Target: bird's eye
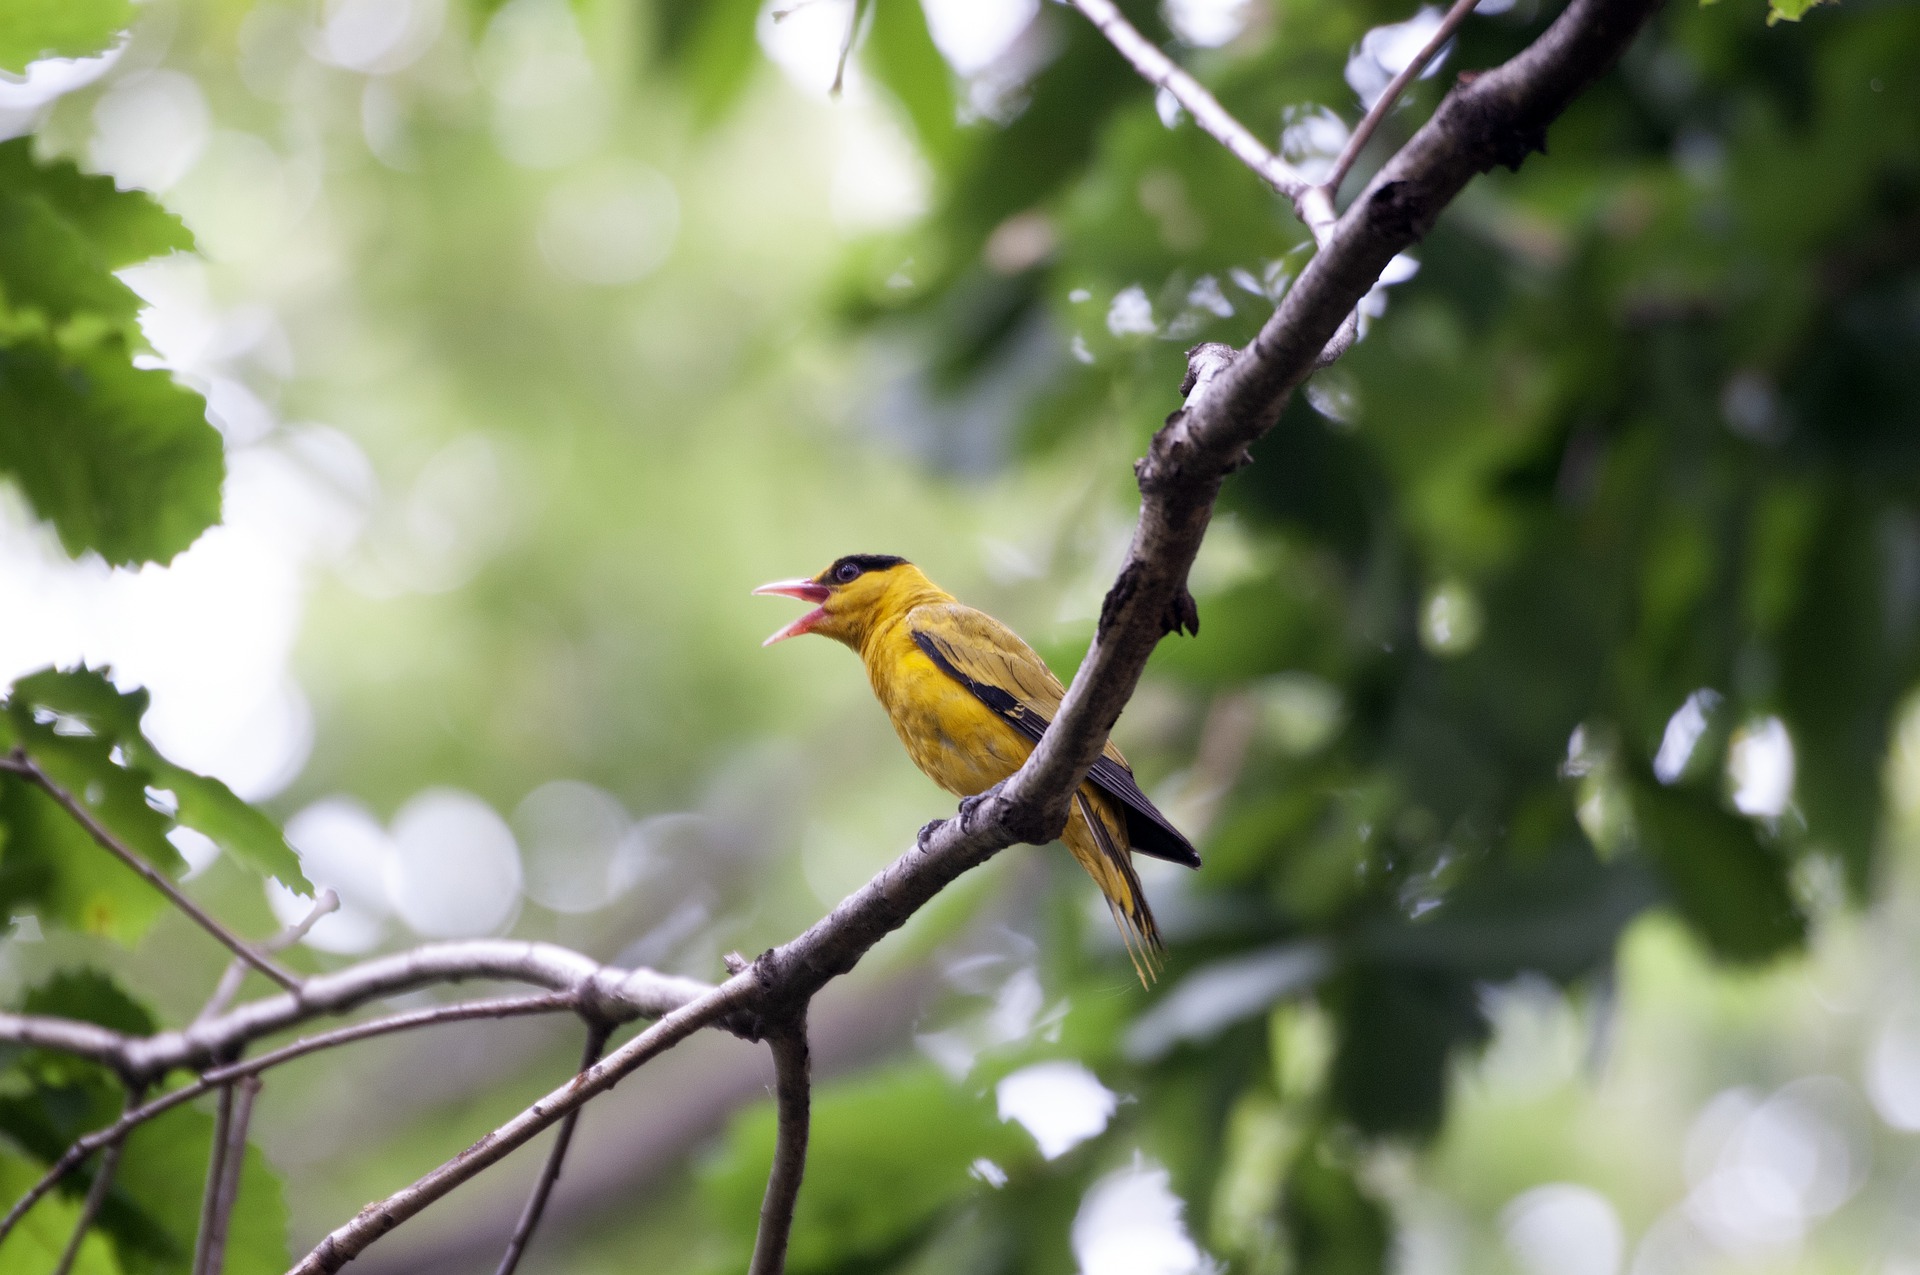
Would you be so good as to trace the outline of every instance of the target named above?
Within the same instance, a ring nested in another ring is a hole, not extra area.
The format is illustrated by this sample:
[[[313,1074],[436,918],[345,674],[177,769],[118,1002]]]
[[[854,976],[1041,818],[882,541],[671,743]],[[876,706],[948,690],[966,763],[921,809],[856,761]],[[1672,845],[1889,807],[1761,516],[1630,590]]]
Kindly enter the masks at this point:
[[[858,565],[851,563],[845,563],[838,567],[835,573],[835,578],[842,583],[850,582],[861,574],[861,569]]]

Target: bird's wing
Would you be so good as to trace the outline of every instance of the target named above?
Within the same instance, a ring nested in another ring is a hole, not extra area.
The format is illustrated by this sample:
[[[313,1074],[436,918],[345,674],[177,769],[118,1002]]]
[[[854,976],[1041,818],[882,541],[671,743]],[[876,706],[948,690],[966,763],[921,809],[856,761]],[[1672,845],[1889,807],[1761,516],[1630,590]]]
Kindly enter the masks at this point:
[[[982,612],[956,603],[916,607],[908,617],[908,629],[917,646],[940,668],[1036,744],[1059,709],[1065,690],[1042,659],[1014,631]],[[1130,842],[1138,852],[1192,867],[1200,866],[1200,857],[1188,841],[1140,790],[1122,753],[1109,741],[1089,772],[1089,781],[1125,808]]]

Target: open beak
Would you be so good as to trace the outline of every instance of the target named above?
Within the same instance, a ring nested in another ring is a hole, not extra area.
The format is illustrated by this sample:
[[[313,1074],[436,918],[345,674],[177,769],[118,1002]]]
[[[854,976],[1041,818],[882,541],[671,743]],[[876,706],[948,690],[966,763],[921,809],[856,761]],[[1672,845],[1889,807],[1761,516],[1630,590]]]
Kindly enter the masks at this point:
[[[812,580],[803,578],[769,583],[752,590],[755,595],[765,594],[791,597],[818,604],[823,603],[831,596],[831,589]],[[827,617],[824,606],[818,606],[774,633],[763,642],[763,647],[807,633]]]

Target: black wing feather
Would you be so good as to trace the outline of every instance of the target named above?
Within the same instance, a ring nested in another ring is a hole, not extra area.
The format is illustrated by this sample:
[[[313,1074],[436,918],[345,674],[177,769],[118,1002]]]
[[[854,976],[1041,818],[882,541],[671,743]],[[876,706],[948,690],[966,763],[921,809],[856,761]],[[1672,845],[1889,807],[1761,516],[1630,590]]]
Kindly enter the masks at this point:
[[[1197,869],[1202,863],[1196,850],[1139,788],[1131,772],[1104,754],[1093,763],[1088,776],[1097,788],[1123,804],[1131,849],[1147,855]],[[1037,744],[1050,724],[1049,720],[1003,688],[968,677],[953,664],[933,635],[910,629],[916,644],[940,669]]]

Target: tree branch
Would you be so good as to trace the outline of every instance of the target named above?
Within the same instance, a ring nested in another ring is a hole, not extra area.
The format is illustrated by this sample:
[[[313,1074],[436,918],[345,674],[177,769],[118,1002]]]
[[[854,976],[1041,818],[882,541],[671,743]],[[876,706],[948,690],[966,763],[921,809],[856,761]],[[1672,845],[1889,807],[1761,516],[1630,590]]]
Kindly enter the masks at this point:
[[[760,1214],[759,1226],[748,1275],[783,1275],[795,1208],[805,1169],[810,1126],[810,1056],[805,1018],[769,1039],[775,1065],[778,1121],[775,1153]]]
[[[512,1275],[533,1233],[541,1219],[551,1192],[559,1177],[581,1112],[576,1108],[561,1121],[553,1147],[518,1221],[496,1271],[496,1275]],[[583,1072],[599,1060],[611,1031],[611,1025],[603,1022],[590,1022],[578,1072]]]
[[[98,1215],[115,1178],[125,1147],[124,1135],[108,1142],[99,1167],[86,1195],[81,1211],[67,1245],[51,1275],[70,1275],[84,1240]],[[128,1088],[123,1110],[130,1111],[138,1107],[141,1090]]]
[[[1367,185],[1251,344],[1210,380],[1198,377],[1184,406],[1171,416],[1136,469],[1144,499],[1125,565],[1105,603],[1092,645],[1036,753],[984,812],[983,827],[1009,828],[1044,811],[1038,822],[1056,827],[1068,793],[1097,755],[1160,636],[1195,619],[1185,582],[1225,476],[1251,459],[1247,449],[1273,426],[1293,389],[1311,373],[1328,343],[1395,254],[1421,238],[1467,181],[1497,164],[1514,166],[1543,145],[1548,124],[1619,56],[1659,5],[1659,0],[1573,0],[1535,42],[1508,62],[1450,90],[1435,114]]]
[[[1296,212],[1318,243],[1323,241],[1335,218],[1326,194],[1263,144],[1202,85],[1134,27],[1111,0],[1071,0],[1081,12],[1135,68],[1142,77],[1174,98],[1194,119],[1197,125],[1294,205]]]
[[[217,1154],[210,1164],[210,1181],[195,1275],[221,1275],[224,1265],[225,1250],[244,1165],[247,1138],[253,1104],[263,1083],[257,1074],[243,1077],[223,1089],[223,1108],[227,1105],[225,1099],[231,1094],[231,1107],[223,1128],[216,1125]]]
[[[18,746],[6,758],[0,758],[0,769],[18,774],[43,790],[73,818],[97,844],[110,852],[166,896],[177,907],[241,959],[289,991],[299,988],[300,978],[232,932],[193,901],[166,876],[98,821],[84,804],[54,780]]]
[[[380,1237],[698,1029],[717,1024],[749,1037],[770,1038],[803,1015],[810,998],[953,880],[1015,842],[1045,843],[1063,829],[1068,800],[1098,756],[1159,638],[1199,622],[1186,580],[1226,474],[1250,461],[1248,448],[1272,428],[1293,389],[1308,376],[1391,258],[1420,238],[1469,179],[1498,163],[1515,167],[1543,144],[1548,124],[1618,57],[1658,6],[1658,0],[1573,0],[1534,43],[1506,64],[1452,88],[1433,115],[1320,239],[1323,246],[1245,351],[1203,346],[1192,352],[1185,398],[1136,467],[1143,503],[1125,564],[1106,598],[1092,644],[1039,746],[1011,778],[928,830],[918,844],[808,930],[714,988],[645,972],[606,971],[576,954],[528,943],[511,973],[482,972],[470,945],[440,945],[309,980],[297,994],[257,1002],[191,1030],[132,1042],[108,1033],[108,1050],[132,1076],[213,1056],[233,1043],[409,985],[465,976],[501,976],[575,987],[584,1012],[665,1013],[654,1025],[445,1164],[336,1229],[294,1268],[296,1275],[331,1275]],[[1216,102],[1120,20],[1108,0],[1074,0],[1146,74],[1188,106]],[[74,1025],[12,1016],[0,1029],[90,1049],[101,1041]],[[1219,110],[1208,131],[1233,137],[1238,125]]]
[[[316,1035],[245,1061],[210,1070],[195,1081],[125,1113],[115,1124],[79,1138],[13,1206],[0,1221],[0,1245],[4,1242],[22,1216],[93,1152],[120,1142],[131,1129],[177,1106],[248,1075],[254,1075],[302,1056],[378,1036],[431,1025],[487,1017],[500,1018],[576,1008],[577,998],[569,992],[475,1001],[394,1015]]]
[[[322,917],[338,909],[340,902],[337,892],[330,888],[320,890],[308,912],[302,919],[260,945],[264,951],[273,952],[283,950],[302,939]],[[230,962],[209,999],[193,1020],[195,1026],[218,1015],[226,1009],[243,984],[247,965],[237,958]]]
[[[126,1036],[94,1025],[48,1016],[0,1013],[0,1039],[81,1055],[135,1079],[155,1078],[174,1068],[202,1068],[253,1041],[322,1017],[348,1012],[372,1000],[437,984],[482,979],[520,982],[570,993],[583,1013],[617,1022],[666,1014],[712,989],[710,984],[644,969],[627,970],[605,965],[559,945],[517,940],[470,940],[425,945],[308,978],[297,994],[280,994],[247,1003],[207,1021],[143,1038]]]
[[[259,1076],[243,1075],[234,1084],[234,1113],[227,1127],[227,1149],[221,1161],[221,1182],[213,1200],[213,1227],[207,1236],[207,1268],[204,1275],[220,1275],[227,1262],[227,1236],[234,1220],[234,1204],[240,1200],[240,1171],[246,1167],[246,1132],[253,1118],[253,1100],[259,1096]]]
[[[235,1096],[233,1084],[227,1084],[220,1088],[210,1142],[207,1172],[190,1275],[207,1275],[206,1256],[217,1215],[217,1200],[223,1179],[228,1140],[228,1131],[233,1118]]]
[[[626,1075],[697,1030],[714,1023],[745,1007],[762,990],[757,968],[742,973],[665,1016],[611,1054],[408,1187],[362,1209],[356,1217],[327,1235],[292,1271],[297,1275],[332,1275],[374,1241],[536,1136],[539,1132],[612,1087]]]
[[[1335,196],[1355,161],[1382,121],[1392,110],[1403,92],[1424,70],[1474,10],[1480,0],[1456,0],[1426,44],[1415,56],[1387,85],[1350,136],[1322,185],[1330,202]]]

